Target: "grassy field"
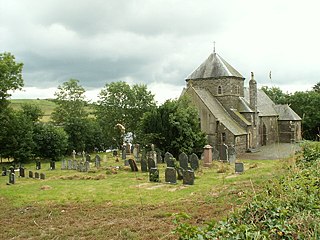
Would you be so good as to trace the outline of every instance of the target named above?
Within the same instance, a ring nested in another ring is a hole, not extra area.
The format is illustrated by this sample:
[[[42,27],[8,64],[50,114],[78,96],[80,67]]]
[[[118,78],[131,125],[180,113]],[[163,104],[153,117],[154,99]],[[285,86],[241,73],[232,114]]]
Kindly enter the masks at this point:
[[[148,174],[140,172],[134,173],[117,161],[111,155],[101,155],[103,160],[102,166],[99,170],[92,167],[89,173],[81,173],[74,170],[60,170],[61,162],[57,162],[56,166],[57,170],[49,171],[49,163],[42,163],[42,169],[38,171],[46,174],[46,180],[23,178],[17,178],[15,185],[7,185],[8,177],[4,176],[0,177],[0,218],[3,222],[0,226],[0,238],[19,239],[178,239],[172,232],[175,227],[173,221],[177,213],[185,213],[191,216],[190,222],[194,224],[202,224],[212,219],[218,220],[224,218],[230,213],[252,198],[263,186],[270,179],[281,171],[282,160],[243,160],[245,167],[245,174],[235,174],[231,165],[215,162],[212,168],[200,168],[196,173],[195,185],[189,186],[183,185],[181,181],[174,185],[164,183],[164,176],[165,164],[159,164],[161,183],[153,183],[149,182]],[[29,170],[35,172],[35,163],[24,165],[27,169],[26,176]],[[115,166],[121,166],[117,171]]]

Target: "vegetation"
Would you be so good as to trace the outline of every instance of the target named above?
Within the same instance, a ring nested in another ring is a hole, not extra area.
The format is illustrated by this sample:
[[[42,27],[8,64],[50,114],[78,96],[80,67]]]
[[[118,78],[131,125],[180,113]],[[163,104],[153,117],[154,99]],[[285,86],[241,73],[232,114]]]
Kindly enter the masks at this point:
[[[308,142],[303,144],[303,153],[301,158],[289,165],[284,174],[274,180],[270,180],[264,191],[254,197],[252,201],[239,211],[229,216],[226,220],[218,222],[214,221],[209,222],[205,228],[194,226],[181,222],[178,217],[176,221],[178,225],[176,232],[180,234],[180,239],[319,239],[320,233],[320,215],[319,211],[320,193],[320,142],[309,143]]]

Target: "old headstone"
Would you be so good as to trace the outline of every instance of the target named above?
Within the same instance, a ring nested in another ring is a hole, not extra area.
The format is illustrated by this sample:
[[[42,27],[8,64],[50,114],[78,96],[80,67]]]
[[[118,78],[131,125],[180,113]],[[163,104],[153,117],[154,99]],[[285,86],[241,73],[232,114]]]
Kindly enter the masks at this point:
[[[78,170],[78,161],[74,160],[73,161],[73,170]]]
[[[37,172],[35,172],[34,177],[35,179],[39,179],[39,173]]]
[[[183,179],[184,169],[180,167],[178,167],[176,168],[178,176],[177,178],[178,180],[182,180]]]
[[[191,154],[189,159],[191,168],[194,170],[197,170],[199,167],[199,161],[198,156],[194,153],[192,154]]]
[[[163,159],[160,152],[158,152],[156,156],[157,156],[157,163],[160,164],[158,163],[163,163]]]
[[[44,173],[40,173],[40,178],[41,180],[45,180],[45,174]]]
[[[15,174],[11,172],[10,174],[9,172],[9,184],[15,184]]]
[[[10,166],[9,169],[10,173],[15,173],[15,168],[12,166]]]
[[[118,151],[117,150],[113,150],[113,157],[117,157],[118,155]]]
[[[31,171],[29,171],[29,178],[33,178],[33,172]]]
[[[148,172],[148,170],[147,161],[145,159],[141,159],[141,171],[144,172]]]
[[[238,173],[243,173],[244,171],[244,167],[243,163],[235,163],[235,172]]]
[[[83,172],[84,170],[84,163],[82,162],[81,161],[78,165],[78,169],[77,169],[79,172]]]
[[[212,149],[212,160],[219,160],[220,159],[219,155],[219,151],[214,147]]]
[[[76,151],[74,149],[72,152],[72,157],[74,161],[76,158]]]
[[[141,155],[141,159],[147,160],[145,159],[147,159],[146,156],[146,149],[144,148],[143,147]]]
[[[125,148],[126,146],[126,152],[127,154],[131,154],[131,147],[129,143],[126,143]]]
[[[7,175],[7,171],[6,167],[2,167],[2,176],[6,176]]]
[[[85,172],[88,172],[90,169],[90,163],[91,162],[87,161],[85,163]]]
[[[55,161],[50,161],[50,170],[55,170]]]
[[[122,159],[125,160],[126,158],[126,147],[124,144],[122,147]]]
[[[85,161],[86,160],[86,156],[85,151],[82,151],[82,160]]]
[[[183,179],[183,184],[189,185],[193,185],[194,184],[194,180],[195,176],[194,175],[194,171],[192,170],[186,170],[185,172],[184,170]]]
[[[66,160],[62,160],[61,165],[61,170],[66,170],[67,166],[67,161]]]
[[[86,154],[86,162],[91,162],[91,156],[88,154]]]
[[[184,152],[180,154],[178,158],[179,158],[179,161],[180,167],[184,169],[184,170],[188,169],[188,157]]]
[[[157,155],[156,151],[151,151],[147,152],[147,158],[150,159],[150,158],[154,160],[155,164],[157,164]]]
[[[68,160],[68,168],[67,166],[68,170],[72,170],[73,168],[73,161],[72,160]]]
[[[231,147],[228,147],[228,159],[230,164],[231,164],[235,163],[236,159],[236,150],[233,146],[229,146]]]
[[[139,144],[135,144],[134,147],[133,152],[133,156],[134,154],[135,159],[139,159],[140,145]]]
[[[21,177],[25,177],[25,169],[22,167],[20,167],[19,170],[19,176]]]
[[[130,164],[131,171],[136,172],[138,171],[138,168],[136,164],[135,160],[131,159],[127,160],[129,161],[129,166]]]
[[[175,184],[177,182],[176,169],[173,167],[167,167],[165,171],[165,182]]]
[[[167,157],[166,161],[167,167],[175,167],[175,162],[176,162],[172,155],[171,156],[173,157]]]
[[[147,161],[148,165],[148,166],[149,171],[151,168],[156,168],[156,164],[154,160],[155,159],[149,158],[148,159],[148,163]]]
[[[226,144],[222,144],[220,148],[220,160],[224,161],[228,161],[228,146]]]
[[[95,166],[96,168],[100,168],[101,164],[101,159],[99,155],[96,155],[95,158]]]
[[[168,162],[168,159],[173,158],[173,155],[171,153],[167,152],[166,152],[164,156],[164,162],[167,163],[168,166],[167,160]]]
[[[149,181],[154,182],[159,182],[159,170],[156,168],[150,168],[149,173]]]
[[[41,162],[40,161],[36,161],[36,170],[40,170],[41,168]]]
[[[212,165],[212,146],[208,145],[206,145],[204,146],[203,159],[203,163],[204,167],[211,167]]]

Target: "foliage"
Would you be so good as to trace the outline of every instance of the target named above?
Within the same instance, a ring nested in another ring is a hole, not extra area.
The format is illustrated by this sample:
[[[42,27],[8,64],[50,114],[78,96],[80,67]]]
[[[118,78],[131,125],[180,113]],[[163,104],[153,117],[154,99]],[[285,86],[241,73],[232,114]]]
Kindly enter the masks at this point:
[[[53,160],[59,160],[65,153],[67,149],[68,137],[65,131],[61,127],[57,127],[50,124],[46,124],[40,123],[35,125],[33,137],[36,146],[35,151],[36,156]]]
[[[318,92],[316,93],[320,93],[320,82],[317,83],[317,84],[313,86],[313,91]]]
[[[22,104],[21,107],[23,114],[27,117],[33,122],[38,122],[43,115],[44,113],[37,105],[27,104]]]
[[[115,145],[119,147],[123,144],[123,139],[121,133],[118,128],[115,127],[118,123],[125,127],[125,132],[132,132],[134,138],[138,124],[144,112],[149,111],[155,107],[154,94],[153,96],[149,90],[148,92],[146,85],[134,85],[131,87],[126,82],[120,81],[118,82],[114,82],[105,85],[104,89],[102,89],[99,95],[99,100],[97,106],[96,116],[103,130],[105,140],[110,145]]]
[[[18,90],[22,88],[24,84],[23,82],[22,73],[23,63],[18,63],[15,61],[15,57],[10,53],[6,52],[4,53],[0,53],[0,107],[4,107],[9,103],[5,100],[12,95],[8,92],[11,91]]]
[[[198,227],[183,223],[180,219],[176,220],[178,225],[175,232],[179,234],[181,239],[318,239],[320,235],[320,213],[319,209],[320,195],[320,160],[319,156],[320,142],[311,144],[305,144],[303,148],[303,157],[304,161],[299,161],[297,165],[290,166],[289,170],[282,176],[270,182],[263,193],[258,195],[241,210],[233,214],[226,220],[218,222],[211,221],[206,227]]]
[[[287,104],[288,102],[288,100],[289,94],[283,93],[283,91],[278,87],[273,87],[263,86],[262,85],[261,90],[263,90],[275,104]]]
[[[190,103],[189,99],[186,96],[177,100],[169,100],[154,110],[145,114],[141,122],[140,130],[143,137],[141,140],[144,144],[151,143],[155,144],[160,149],[163,151],[168,151],[177,157],[182,151],[189,155],[193,152],[201,152],[203,147],[206,143],[205,135],[201,130],[197,111]]]

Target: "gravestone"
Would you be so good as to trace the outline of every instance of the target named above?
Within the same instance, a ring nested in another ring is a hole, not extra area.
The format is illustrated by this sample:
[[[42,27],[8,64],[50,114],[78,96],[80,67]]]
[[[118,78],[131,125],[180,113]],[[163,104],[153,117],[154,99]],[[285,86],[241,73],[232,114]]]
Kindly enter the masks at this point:
[[[72,152],[72,157],[74,161],[76,158],[76,151],[74,149]]]
[[[126,158],[126,148],[124,144],[122,147],[122,160],[125,160]]]
[[[61,165],[61,170],[66,170],[67,166],[66,168],[67,162],[66,160],[62,160]]]
[[[167,167],[165,171],[165,182],[175,184],[177,182],[176,169],[173,167]]]
[[[244,171],[244,167],[243,163],[235,163],[235,173],[243,173]]]
[[[141,171],[144,172],[148,172],[148,170],[147,161],[145,159],[141,159]]]
[[[126,143],[125,148],[126,146],[126,153],[130,155],[131,153],[131,147],[129,143]]]
[[[168,164],[167,161],[171,158],[173,158],[173,155],[171,153],[167,152],[164,154],[164,162],[167,163],[168,166]]]
[[[21,177],[25,177],[25,169],[22,167],[20,167],[19,170],[19,176]]]
[[[73,168],[73,161],[72,160],[68,160],[68,164],[67,168],[68,170],[72,170]]]
[[[15,184],[15,174],[11,172],[9,174],[9,184]]]
[[[184,170],[188,169],[188,157],[184,152],[180,154],[178,158],[179,158],[179,163],[180,167],[184,169]]]
[[[159,182],[159,170],[156,168],[150,168],[149,173],[149,181],[152,182]]]
[[[198,156],[194,153],[192,154],[191,154],[189,159],[191,168],[194,170],[197,170],[199,167],[199,161]]]
[[[45,180],[45,174],[44,173],[40,173],[40,178],[41,180]]]
[[[124,166],[129,166],[129,162],[126,158],[126,160],[124,160]]]
[[[220,148],[220,160],[224,161],[228,161],[228,146],[226,144],[222,144]]]
[[[6,176],[7,175],[7,171],[6,167],[2,167],[2,176]]]
[[[212,165],[212,146],[208,145],[206,145],[204,146],[203,159],[203,163],[204,167],[211,167]]]
[[[74,160],[73,161],[73,170],[78,170],[78,161]]]
[[[55,170],[55,161],[50,161],[50,170]]]
[[[85,151],[82,151],[82,160],[85,161],[86,160],[86,156]]]
[[[99,155],[96,155],[95,158],[95,166],[96,168],[100,168],[101,164],[101,159]]]
[[[29,171],[29,178],[33,178],[33,172],[31,171]]]
[[[135,144],[134,147],[133,154],[135,158],[135,159],[139,159],[140,145],[139,144]]]
[[[16,169],[12,166],[9,167],[10,173],[15,173],[14,169],[15,170]]]
[[[176,168],[178,176],[177,178],[178,180],[182,180],[183,179],[184,169],[180,167],[178,167]]]
[[[160,164],[158,163],[163,163],[163,159],[160,152],[158,152],[156,156],[157,156],[157,163]]]
[[[168,157],[166,160],[167,167],[175,167],[175,159],[172,157]]]
[[[145,159],[147,159],[146,156],[146,149],[143,148],[142,151],[141,155],[141,159],[147,160]]]
[[[219,160],[219,152],[214,146],[212,149],[212,160]]]
[[[118,151],[117,150],[113,150],[113,157],[117,157],[118,155]]]
[[[138,171],[138,168],[136,164],[135,160],[131,159],[127,160],[129,161],[129,166],[130,164],[131,171],[136,172]]]
[[[88,154],[86,154],[86,162],[90,162],[91,160],[91,156]]]
[[[77,169],[79,172],[83,172],[84,170],[84,163],[82,162],[81,161],[78,165],[78,169]]]
[[[85,164],[85,172],[88,172],[90,169],[90,162],[86,161]]]
[[[148,159],[148,163],[147,161],[148,165],[148,166],[149,171],[151,168],[156,168],[156,164],[154,160],[155,159],[149,158]]]
[[[40,170],[41,168],[41,162],[40,161],[36,161],[36,170]]]
[[[231,147],[228,147],[228,159],[230,164],[234,164],[236,160],[236,150],[233,146],[229,146]]]
[[[34,177],[35,179],[39,179],[39,173],[37,172],[35,172]]]
[[[194,180],[195,176],[194,175],[194,171],[192,170],[186,170],[185,172],[184,170],[183,177],[183,184],[189,185],[193,185],[194,184]]]

